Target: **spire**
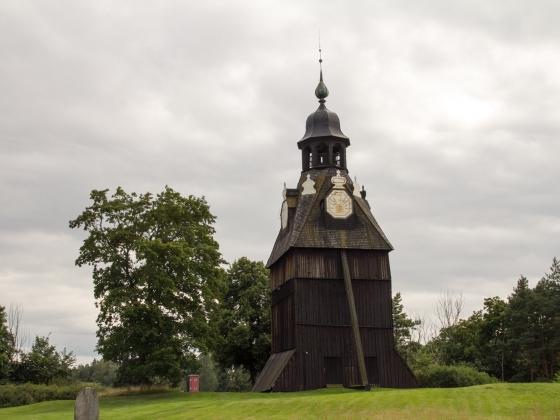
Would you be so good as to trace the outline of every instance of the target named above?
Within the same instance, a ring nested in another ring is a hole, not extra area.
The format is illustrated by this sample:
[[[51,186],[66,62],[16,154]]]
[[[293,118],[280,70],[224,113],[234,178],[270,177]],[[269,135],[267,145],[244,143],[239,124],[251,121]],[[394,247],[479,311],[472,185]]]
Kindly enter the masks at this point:
[[[325,98],[329,95],[329,93],[328,89],[323,81],[322,64],[322,52],[320,44],[320,38],[319,41],[319,54],[320,76],[320,80],[315,90],[315,96],[318,98],[320,103],[322,104],[325,102]]]
[[[319,41],[319,55],[320,75],[319,82],[315,90],[315,94],[318,99],[320,104],[316,111],[309,115],[306,121],[306,130],[304,136],[298,143],[298,147],[302,150],[302,143],[314,138],[324,138],[328,137],[338,139],[343,141],[345,147],[349,146],[349,138],[343,134],[340,128],[340,123],[338,115],[334,112],[328,109],[325,104],[325,98],[330,94],[323,80],[321,47]]]

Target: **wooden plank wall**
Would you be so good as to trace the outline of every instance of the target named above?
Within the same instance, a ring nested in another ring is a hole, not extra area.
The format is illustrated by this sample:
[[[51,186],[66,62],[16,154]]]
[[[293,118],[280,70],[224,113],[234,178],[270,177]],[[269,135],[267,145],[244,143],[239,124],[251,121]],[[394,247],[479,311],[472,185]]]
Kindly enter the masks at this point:
[[[300,368],[304,376],[296,387],[306,389],[313,389],[325,386],[324,363],[324,357],[342,357],[343,362],[344,386],[352,386],[358,384],[360,380],[351,327],[342,327],[307,325],[298,324],[296,328],[297,355],[302,364]],[[383,387],[416,387],[416,382],[410,370],[402,360],[394,348],[392,333],[391,329],[360,328],[365,358],[376,358],[378,375],[377,382],[371,382],[375,378],[369,378],[370,382]],[[293,377],[297,384],[297,377]]]
[[[333,249],[319,249],[293,248],[271,267],[271,288],[274,290],[291,279],[296,278],[339,279],[343,278],[340,260],[340,251]],[[391,280],[388,252],[384,251],[354,250],[347,250],[350,271],[352,279]]]
[[[379,385],[383,387],[396,387],[400,388],[417,386],[414,376],[407,365],[400,357],[394,347],[394,341],[392,329],[381,329],[361,328],[362,341],[365,353],[365,357],[376,357],[378,365]]]
[[[313,325],[351,326],[343,279],[297,279],[296,286],[297,290],[296,307],[296,322]],[[389,282],[382,280],[352,280],[360,327],[391,328],[392,317],[391,310],[391,291]]]
[[[351,328],[349,327],[337,327],[302,325],[301,324],[296,327],[296,338],[298,345],[297,355],[302,362],[300,367],[304,375],[303,384],[304,389],[313,389],[325,386],[324,361],[324,357],[342,357],[343,363],[343,385],[348,386],[359,383],[359,378]]]
[[[295,317],[294,294],[292,293],[272,306],[272,353],[280,352],[294,348],[296,346],[295,339]]]
[[[271,279],[273,311],[272,316],[272,351],[277,352],[296,348],[296,353],[274,387],[278,391],[288,391],[319,388],[325,386],[324,357],[342,357],[344,385],[349,386],[359,383],[358,369],[352,335],[351,324],[342,275],[339,250],[323,249],[299,249],[291,250],[271,267]],[[347,250],[365,358],[377,359],[378,375],[378,385],[389,387],[414,387],[416,383],[413,375],[395,350],[392,329],[391,302],[391,280],[388,252],[378,251]]]

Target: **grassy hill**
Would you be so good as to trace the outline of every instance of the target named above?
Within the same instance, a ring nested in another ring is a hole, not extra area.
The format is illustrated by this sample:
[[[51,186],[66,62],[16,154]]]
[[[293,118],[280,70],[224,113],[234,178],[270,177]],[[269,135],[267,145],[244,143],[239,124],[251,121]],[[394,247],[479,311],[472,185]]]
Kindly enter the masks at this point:
[[[350,419],[458,419],[487,418],[560,419],[560,384],[492,384],[464,388],[399,390],[379,389],[368,392],[339,389],[328,389],[296,393],[272,394],[238,393],[211,393],[189,394],[172,391],[163,393],[101,398],[101,419],[185,419],[192,418],[203,419],[294,418],[311,419],[315,418]],[[26,406],[0,409],[0,419],[73,419],[73,401],[50,401]]]

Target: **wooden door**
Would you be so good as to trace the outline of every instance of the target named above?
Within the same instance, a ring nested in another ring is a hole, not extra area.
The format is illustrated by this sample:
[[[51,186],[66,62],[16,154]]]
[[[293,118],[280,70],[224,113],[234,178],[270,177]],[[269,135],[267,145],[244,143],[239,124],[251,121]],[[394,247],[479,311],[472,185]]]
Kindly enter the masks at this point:
[[[343,374],[342,357],[325,357],[324,359],[325,385],[337,384],[343,384]]]
[[[379,373],[378,369],[377,358],[375,357],[365,357],[366,370],[369,384],[376,385],[380,384],[379,383]]]

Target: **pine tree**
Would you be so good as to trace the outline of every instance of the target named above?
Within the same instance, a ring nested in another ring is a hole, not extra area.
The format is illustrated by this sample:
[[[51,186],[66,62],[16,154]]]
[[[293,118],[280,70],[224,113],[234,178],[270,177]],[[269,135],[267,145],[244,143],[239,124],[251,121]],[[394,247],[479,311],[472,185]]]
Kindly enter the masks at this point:
[[[538,361],[535,355],[535,348],[536,336],[534,328],[534,292],[529,286],[526,276],[521,276],[512,294],[508,299],[509,308],[508,313],[508,323],[512,332],[510,343],[512,352],[517,355],[514,367],[516,373],[514,380],[528,380],[532,381],[536,378]]]

